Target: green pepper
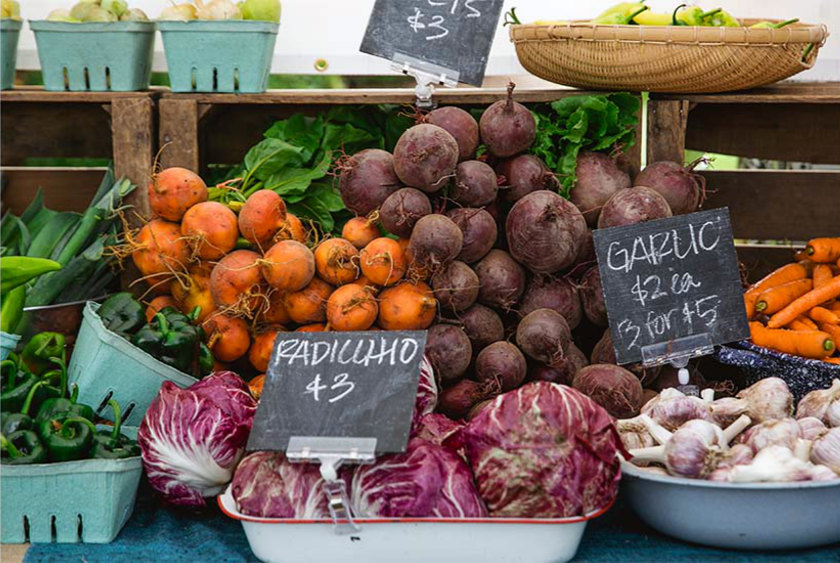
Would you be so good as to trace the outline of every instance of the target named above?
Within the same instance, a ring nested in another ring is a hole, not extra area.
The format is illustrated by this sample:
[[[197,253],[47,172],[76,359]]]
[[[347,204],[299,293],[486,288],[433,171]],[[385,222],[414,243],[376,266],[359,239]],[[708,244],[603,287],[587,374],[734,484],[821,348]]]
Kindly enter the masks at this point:
[[[626,9],[613,12],[609,10],[589,22],[595,24],[614,25],[628,25],[632,23],[634,18],[650,8],[642,4],[637,3],[633,4],[627,4]]]
[[[135,300],[131,293],[126,292],[122,292],[113,295],[104,301],[98,311],[98,313],[105,327],[111,331],[123,335],[129,335],[134,333],[147,323],[143,306]]]
[[[26,290],[25,286],[19,286],[7,293],[2,295],[2,305],[0,305],[0,330],[7,333],[12,333],[23,316],[23,309],[26,297]]]
[[[29,368],[31,372],[36,375],[40,375],[48,370],[51,366],[53,358],[61,356],[64,352],[65,346],[65,335],[55,332],[42,332],[32,337],[22,351],[21,356],[23,360]]]
[[[66,363],[63,356],[60,358],[53,358],[54,361],[60,365],[60,375],[59,393],[58,397],[48,399],[43,402],[37,412],[35,419],[36,426],[45,420],[59,413],[68,412],[76,416],[80,416],[89,420],[93,420],[94,414],[93,408],[85,404],[77,403],[78,391],[78,387],[74,385],[72,393],[68,398],[67,385],[67,376]]]
[[[209,347],[203,342],[201,342],[199,348],[199,368],[200,376],[203,377],[213,372],[215,363],[215,360]]]
[[[797,18],[780,22],[776,22],[764,21],[759,22],[750,26],[751,29],[780,29],[798,22],[800,20]]]
[[[19,356],[13,353],[8,358],[0,363],[0,406],[0,410],[7,411],[19,411],[31,389],[38,381],[38,377],[31,373],[23,366]]]
[[[715,11],[705,14],[702,19],[702,25],[717,27],[741,27],[739,20],[724,10],[715,10]]]
[[[112,399],[108,403],[112,408],[114,412],[114,429],[97,431],[93,438],[93,445],[91,449],[91,457],[95,458],[112,459],[121,459],[140,455],[140,449],[137,442],[120,433],[122,422],[122,416],[121,409],[118,403]]]
[[[3,411],[0,415],[0,431],[2,434],[9,435],[18,430],[30,430],[34,428],[34,423],[29,413],[37,394],[41,388],[48,385],[48,381],[42,380],[36,383],[30,390],[25,400],[20,412],[9,412]]]
[[[47,453],[37,434],[31,430],[19,430],[7,436],[4,434],[0,434],[0,448],[4,454],[0,461],[3,464],[15,465],[40,463],[46,461],[47,457]]]
[[[55,462],[76,460],[88,457],[94,435],[97,430],[95,426],[89,419],[76,415],[71,412],[66,411],[55,414],[51,417],[36,423],[38,435],[47,451],[49,459]]]
[[[131,343],[161,361],[181,371],[195,376],[199,376],[199,362],[201,338],[201,330],[193,324],[191,318],[170,308],[165,308],[156,314],[152,321],[138,331],[131,339]]]

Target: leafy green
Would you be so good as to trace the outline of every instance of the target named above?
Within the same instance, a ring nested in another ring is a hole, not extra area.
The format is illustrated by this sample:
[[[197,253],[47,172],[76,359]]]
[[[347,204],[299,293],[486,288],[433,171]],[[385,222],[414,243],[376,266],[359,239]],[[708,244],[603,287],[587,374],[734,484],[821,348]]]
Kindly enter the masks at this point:
[[[615,93],[600,95],[583,95],[566,97],[551,103],[537,104],[531,107],[537,126],[536,138],[530,152],[541,158],[557,175],[562,186],[561,195],[567,197],[576,180],[575,173],[578,154],[581,150],[598,151],[626,150],[634,145],[640,102],[637,96],[627,93]]]
[[[317,223],[325,233],[338,232],[350,215],[345,209],[330,169],[334,162],[344,155],[350,155],[367,148],[392,149],[400,135],[413,124],[411,117],[401,113],[399,106],[334,106],[326,114],[315,117],[296,114],[274,123],[263,134],[264,139],[250,149],[241,164],[229,170],[226,179],[232,182],[227,188],[210,188],[210,199],[225,201],[236,200],[243,201],[258,189],[270,189],[282,196],[290,212]]]

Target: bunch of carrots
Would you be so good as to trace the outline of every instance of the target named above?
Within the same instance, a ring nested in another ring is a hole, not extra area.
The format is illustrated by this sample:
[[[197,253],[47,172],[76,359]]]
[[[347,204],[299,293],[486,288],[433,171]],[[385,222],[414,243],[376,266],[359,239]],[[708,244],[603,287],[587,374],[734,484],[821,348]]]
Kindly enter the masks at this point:
[[[795,257],[798,261],[779,268],[748,288],[744,296],[747,316],[750,321],[751,339],[754,344],[787,353],[840,365],[840,357],[834,356],[840,339],[840,237],[813,238],[803,251],[797,252]]]

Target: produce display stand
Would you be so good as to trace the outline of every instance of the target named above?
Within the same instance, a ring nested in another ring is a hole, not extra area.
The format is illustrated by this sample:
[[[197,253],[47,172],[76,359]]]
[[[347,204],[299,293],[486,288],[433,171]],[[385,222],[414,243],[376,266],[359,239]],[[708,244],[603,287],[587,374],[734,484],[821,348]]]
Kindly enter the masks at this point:
[[[313,114],[326,111],[330,106],[360,104],[404,104],[408,113],[413,111],[410,107],[415,101],[414,89],[387,89],[317,90],[272,90],[259,94],[242,95],[230,94],[185,94],[165,93],[159,100],[159,144],[163,149],[159,160],[164,167],[179,166],[204,172],[208,164],[231,164],[240,162],[248,149],[262,138],[262,134],[274,121],[299,112]],[[485,106],[505,97],[505,88],[480,89],[472,88],[437,90],[433,98],[440,105]],[[568,96],[594,93],[559,87],[544,89],[519,89],[515,91],[516,100],[523,103],[550,102]],[[640,141],[629,151],[628,158],[638,170],[641,154]]]
[[[2,142],[2,159],[3,203],[5,208],[19,214],[31,200],[39,186],[44,189],[46,204],[52,208],[70,211],[83,211],[100,182],[104,168],[52,168],[24,166],[26,158],[113,159],[116,177],[125,176],[136,184],[145,186],[149,180],[156,148],[155,132],[157,91],[141,92],[51,92],[35,87],[24,87],[5,91],[0,96],[3,129]],[[136,190],[129,201],[142,212],[147,210],[144,190]]]
[[[755,158],[816,164],[840,164],[840,83],[783,83],[749,91],[721,94],[676,95],[652,94],[648,106],[647,161],[673,160],[682,161],[686,149]],[[790,243],[800,243],[814,237],[836,235],[840,212],[840,172],[833,170],[757,170],[716,171],[702,171],[707,180],[706,208],[730,207],[735,238],[752,241],[738,245],[739,258],[748,269],[751,279],[755,280],[790,260]]]

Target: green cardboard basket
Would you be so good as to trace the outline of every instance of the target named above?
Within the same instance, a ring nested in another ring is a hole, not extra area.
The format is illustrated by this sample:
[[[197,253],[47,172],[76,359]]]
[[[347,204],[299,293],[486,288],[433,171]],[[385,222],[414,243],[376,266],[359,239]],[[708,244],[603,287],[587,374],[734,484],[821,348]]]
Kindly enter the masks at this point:
[[[0,543],[23,543],[27,541],[34,543],[109,543],[115,538],[132,514],[142,471],[142,458],[138,456],[119,460],[94,459],[29,465],[3,465],[0,475]],[[123,428],[125,434],[135,439],[137,429]]]
[[[147,409],[156,396],[164,381],[171,381],[184,389],[198,380],[160,361],[133,345],[126,339],[106,329],[97,311],[101,305],[89,301],[84,308],[82,323],[68,369],[68,379],[71,384],[75,383],[79,387],[78,401],[92,406],[99,416],[113,421],[113,412],[104,406],[110,398],[119,403],[125,413],[123,423],[130,426],[139,426]]]
[[[11,352],[15,349],[21,338],[21,336],[0,331],[0,361],[5,360]]]
[[[30,20],[29,24],[35,35],[46,90],[57,91],[135,91],[148,89],[150,82],[155,31],[155,22],[74,23],[38,20]]]
[[[162,21],[157,23],[162,36],[169,73],[170,85],[172,92],[202,92],[257,93],[266,91],[274,47],[279,27],[279,23],[240,20],[218,21]]]
[[[17,49],[20,30],[22,26],[22,22],[18,20],[14,20],[8,18],[0,20],[0,40],[3,42],[0,45],[0,65],[0,89],[5,90],[12,88],[15,74],[17,55]]]

